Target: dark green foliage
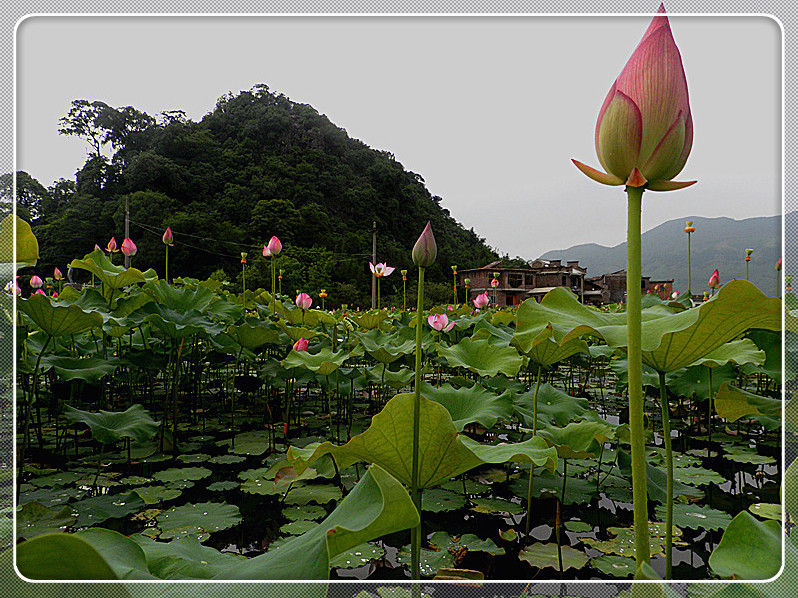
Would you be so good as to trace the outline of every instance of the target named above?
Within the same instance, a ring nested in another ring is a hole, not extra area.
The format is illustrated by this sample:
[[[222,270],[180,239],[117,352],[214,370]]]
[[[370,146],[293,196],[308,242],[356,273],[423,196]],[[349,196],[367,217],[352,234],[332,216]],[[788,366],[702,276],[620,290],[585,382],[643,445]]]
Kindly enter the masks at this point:
[[[40,202],[43,214],[33,222],[35,234],[42,240],[42,269],[84,255],[97,243],[104,247],[110,237],[124,238],[124,197],[130,198],[130,235],[140,250],[133,260],[138,269],[154,268],[163,274],[164,247],[159,238],[168,225],[174,231],[175,247],[170,250],[170,275],[204,278],[220,268],[241,288],[240,252],[247,251],[247,287],[271,289],[269,263],[260,256],[262,247],[273,234],[280,238],[286,248],[278,266],[284,268],[283,292],[328,290],[328,304],[369,305],[372,220],[376,223],[378,239],[377,260],[398,268],[393,276],[382,280],[382,296],[402,299],[400,269],[413,270],[409,251],[429,219],[440,248],[437,263],[427,271],[430,283],[450,281],[452,263],[463,268],[481,266],[498,257],[473,230],[465,230],[427,189],[421,176],[405,170],[389,152],[375,150],[352,138],[309,105],[298,104],[260,84],[236,96],[228,94],[219,99],[215,109],[196,124],[178,112],[164,113],[158,121],[130,107],[114,109],[100,102],[75,101],[69,114],[62,119],[60,133],[80,136],[91,145],[89,158],[73,184],[60,180]],[[109,145],[117,151],[110,161],[99,152]]]

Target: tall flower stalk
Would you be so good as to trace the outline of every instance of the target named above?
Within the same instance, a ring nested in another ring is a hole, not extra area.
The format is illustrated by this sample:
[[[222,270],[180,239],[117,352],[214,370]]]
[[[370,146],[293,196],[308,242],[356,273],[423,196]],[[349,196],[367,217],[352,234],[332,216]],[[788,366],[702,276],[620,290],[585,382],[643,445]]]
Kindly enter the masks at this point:
[[[687,235],[687,239],[688,241],[687,246],[688,268],[688,294],[692,295],[691,288],[692,280],[691,257],[691,234],[696,230],[693,226],[693,221],[686,221],[686,225],[684,231]]]
[[[745,250],[746,254],[745,259],[745,279],[749,281],[749,264],[751,260],[751,254],[752,254],[754,250],[750,248],[746,249]]]
[[[422,488],[419,482],[420,462],[419,458],[420,416],[421,403],[420,398],[420,387],[422,372],[422,343],[424,292],[424,279],[425,269],[433,264],[437,256],[437,247],[429,221],[413,248],[412,255],[413,262],[418,268],[418,285],[416,319],[414,394],[413,409],[413,436],[411,470],[411,497],[420,517],[421,513],[421,498]],[[420,580],[420,566],[422,525],[419,519],[419,524],[411,530],[411,580]],[[417,583],[412,585],[412,593],[414,598],[420,595],[420,588]]]
[[[276,236],[272,236],[268,244],[264,245],[262,252],[263,257],[271,257],[271,293],[272,297],[271,310],[274,314],[276,307],[276,297],[275,293],[276,289],[275,263],[275,259],[282,249],[282,244]]]
[[[165,245],[165,280],[168,284],[169,280],[168,266],[169,252],[169,247],[173,246],[174,242],[173,238],[173,234],[170,227],[167,228],[162,237],[162,241]]]
[[[595,131],[596,152],[605,173],[575,160],[574,164],[586,175],[599,183],[617,186],[624,185],[627,196],[627,339],[629,412],[634,512],[634,541],[637,569],[650,561],[647,502],[644,419],[643,414],[641,319],[641,222],[642,198],[645,190],[664,191],[680,189],[691,185],[696,181],[680,182],[672,180],[684,167],[692,145],[693,127],[686,80],[680,54],[675,43],[662,5],[629,60],[612,86],[600,110]]]

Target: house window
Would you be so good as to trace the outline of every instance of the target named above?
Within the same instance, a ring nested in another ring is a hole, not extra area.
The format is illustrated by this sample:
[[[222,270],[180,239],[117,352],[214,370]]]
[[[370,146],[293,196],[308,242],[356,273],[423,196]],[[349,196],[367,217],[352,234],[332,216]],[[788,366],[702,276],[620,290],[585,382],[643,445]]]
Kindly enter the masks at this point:
[[[519,273],[509,273],[507,277],[508,285],[513,288],[519,288],[523,283],[523,275]]]

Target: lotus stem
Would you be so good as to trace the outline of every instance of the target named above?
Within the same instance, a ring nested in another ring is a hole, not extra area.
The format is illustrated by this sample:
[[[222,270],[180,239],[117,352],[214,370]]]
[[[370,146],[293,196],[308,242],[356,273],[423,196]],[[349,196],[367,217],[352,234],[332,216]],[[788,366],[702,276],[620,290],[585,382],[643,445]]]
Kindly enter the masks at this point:
[[[419,486],[420,465],[419,458],[420,423],[420,413],[421,399],[420,388],[422,369],[422,341],[423,321],[424,277],[425,268],[419,266],[416,324],[415,369],[414,390],[412,463],[411,484],[411,497],[414,505],[421,517],[421,494],[422,490]],[[419,519],[419,524],[411,530],[411,580],[420,580],[420,567],[422,523]],[[419,584],[413,584],[411,589],[414,597],[420,596],[420,588]]]
[[[271,256],[271,287],[272,301],[271,310],[273,314],[275,312],[276,304],[276,297],[275,293],[276,289],[276,277],[274,260],[274,256]]]
[[[665,566],[665,579],[671,579],[672,575],[673,507],[673,494],[674,478],[673,459],[670,424],[670,416],[664,372],[659,372],[660,399],[662,411],[663,432],[666,462],[666,473],[667,477],[666,486],[666,527],[665,550],[666,563]]]
[[[691,287],[691,279],[692,281],[691,274],[692,270],[691,269],[691,233],[688,232],[687,236],[688,238],[688,294],[692,296]]]
[[[626,186],[628,200],[627,243],[627,275],[626,279],[627,293],[627,336],[629,417],[631,444],[632,478],[634,517],[635,556],[637,569],[650,561],[645,450],[644,403],[642,380],[641,268],[641,220],[643,187]]]
[[[530,462],[530,468],[528,485],[527,498],[526,534],[528,535],[530,530],[531,514],[532,484],[534,468],[534,463]],[[536,384],[533,396],[533,430],[532,435],[536,437],[537,423],[537,399],[541,374],[541,364],[538,363]]]
[[[169,250],[168,252],[169,245],[165,245],[165,280],[168,284],[169,281],[168,268],[168,256]]]

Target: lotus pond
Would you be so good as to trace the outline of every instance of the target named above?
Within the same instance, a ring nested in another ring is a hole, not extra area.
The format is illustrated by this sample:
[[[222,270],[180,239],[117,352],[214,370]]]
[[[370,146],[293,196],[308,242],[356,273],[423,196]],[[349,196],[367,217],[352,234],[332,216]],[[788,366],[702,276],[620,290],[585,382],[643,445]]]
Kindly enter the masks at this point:
[[[411,528],[422,521],[421,573],[424,578],[508,580],[629,579],[635,574],[625,360],[625,312],[618,306],[587,308],[564,288],[515,308],[476,310],[469,305],[437,306],[423,316],[420,431],[422,511],[419,515],[409,496],[416,322],[413,312],[300,309],[292,299],[260,290],[234,295],[216,281],[159,280],[154,272],[116,266],[99,250],[71,264],[92,274],[99,286],[63,289],[57,299],[39,294],[18,301],[17,482],[17,555],[20,572],[33,579],[408,579]],[[782,300],[768,298],[746,281],[732,281],[702,305],[645,297],[643,319],[646,404],[648,510],[652,567],[662,576],[668,544],[672,543],[673,579],[768,579],[780,569],[782,453]],[[663,424],[668,422],[673,446],[673,527],[666,543],[667,482]],[[426,315],[445,314],[449,331],[428,327]],[[766,557],[754,560],[744,556],[753,541]],[[306,351],[293,348],[301,338],[309,341]]]

